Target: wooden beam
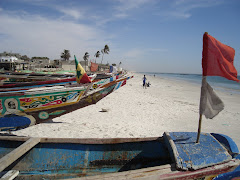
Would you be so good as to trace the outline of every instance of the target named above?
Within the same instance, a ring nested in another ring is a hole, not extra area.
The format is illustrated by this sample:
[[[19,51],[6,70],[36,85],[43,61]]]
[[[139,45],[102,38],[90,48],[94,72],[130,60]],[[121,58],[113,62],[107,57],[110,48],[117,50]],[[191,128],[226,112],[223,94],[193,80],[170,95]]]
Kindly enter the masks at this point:
[[[124,171],[125,172],[107,173],[102,175],[90,176],[83,177],[79,178],[73,178],[70,180],[78,180],[76,179],[83,180],[93,180],[97,179],[112,180],[123,180],[128,179],[137,180],[142,179],[146,180],[153,179],[158,179],[157,177],[165,174],[170,173],[175,170],[174,165],[167,164],[167,165],[158,166],[154,167],[145,168],[136,170]]]
[[[11,170],[9,171],[4,175],[1,177],[1,180],[12,180],[16,177],[18,176],[19,172],[20,171],[15,170]]]
[[[135,142],[154,141],[163,141],[163,137],[156,137],[138,138],[51,138],[43,137],[39,139],[41,143],[68,143],[87,144],[113,144],[122,143]],[[28,137],[9,136],[0,136],[0,140],[19,141],[26,141],[30,138]]]
[[[33,147],[40,142],[40,138],[31,138],[17,148],[12,151],[0,159],[0,172],[2,171],[10,165],[24,154],[27,152]]]

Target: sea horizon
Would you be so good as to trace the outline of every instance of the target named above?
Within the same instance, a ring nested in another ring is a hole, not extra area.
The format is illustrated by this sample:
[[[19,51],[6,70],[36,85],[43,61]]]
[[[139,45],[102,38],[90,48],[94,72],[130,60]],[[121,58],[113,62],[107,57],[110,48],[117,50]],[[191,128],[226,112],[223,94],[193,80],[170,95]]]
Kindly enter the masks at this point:
[[[207,76],[207,82],[213,87],[218,90],[225,92],[237,94],[240,94],[240,83],[239,83],[235,81],[229,80],[225,78],[218,76]],[[138,73],[145,74],[146,74],[146,76],[150,75],[151,76],[155,76],[153,75],[160,77],[168,78],[176,80],[181,80],[196,84],[200,84],[201,86],[202,78],[202,74],[181,73],[169,73],[151,72],[140,72]],[[240,76],[238,76],[238,79],[240,79]]]

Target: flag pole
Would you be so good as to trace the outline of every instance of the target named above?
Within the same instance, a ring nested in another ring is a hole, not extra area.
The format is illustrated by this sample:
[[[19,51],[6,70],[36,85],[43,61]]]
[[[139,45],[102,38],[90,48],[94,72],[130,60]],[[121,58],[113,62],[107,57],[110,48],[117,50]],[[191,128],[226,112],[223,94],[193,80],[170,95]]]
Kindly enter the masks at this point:
[[[198,131],[196,143],[200,143],[199,142],[201,132],[202,118],[202,113],[201,106],[203,94],[203,82],[206,77],[204,76],[202,76],[202,83],[201,92],[200,99],[199,112],[199,116]]]
[[[199,142],[201,131],[202,118],[202,114],[199,115],[199,120],[198,131],[196,143],[200,143]]]
[[[202,75],[202,82],[201,93],[200,98],[199,113],[199,118],[198,131],[196,143],[200,143],[199,142],[201,131],[202,119],[202,115],[201,104],[203,92],[203,82],[205,77],[206,79],[206,77]],[[203,33],[207,35],[208,35],[208,32]]]

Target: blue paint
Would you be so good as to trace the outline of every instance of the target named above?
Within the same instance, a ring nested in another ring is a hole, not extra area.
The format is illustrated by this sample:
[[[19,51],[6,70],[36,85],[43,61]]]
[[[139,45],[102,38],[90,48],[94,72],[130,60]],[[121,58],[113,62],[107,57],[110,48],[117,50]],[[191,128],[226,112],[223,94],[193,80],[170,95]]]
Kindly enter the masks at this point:
[[[0,117],[0,129],[1,131],[6,130],[4,131],[8,130],[12,130],[24,128],[28,127],[31,123],[31,120],[28,118],[23,116],[19,116],[14,114],[10,115],[5,115],[4,117]]]
[[[219,175],[212,179],[215,180],[233,180],[231,179],[236,178],[240,179],[240,166],[238,166],[235,170],[230,172],[224,173]]]
[[[58,175],[63,174],[65,178],[73,176],[74,177],[89,175],[93,175],[112,172],[118,172],[163,165],[171,163],[171,160],[163,141],[156,140],[154,141],[150,141],[131,143],[105,144],[84,144],[62,143],[40,143],[33,148],[11,167],[13,169],[17,169],[20,171],[20,175],[41,175],[42,178],[46,175]],[[0,150],[1,156],[7,153],[6,150],[10,146],[14,146],[14,141],[12,145],[10,141],[0,141]],[[1,150],[5,148],[5,151]]]
[[[110,71],[109,69],[110,73],[113,72],[113,66],[110,66]]]
[[[116,88],[116,90],[121,86],[122,82],[123,81],[119,82]]]
[[[235,154],[239,154],[239,150],[235,142],[229,137],[225,135],[221,134],[211,133],[211,135],[215,137],[218,141],[224,145],[224,147],[226,147],[233,155]]]
[[[78,92],[75,92],[67,96],[67,100],[73,99],[71,98],[78,95]]]
[[[239,154],[235,156],[235,158],[240,160],[240,154]]]
[[[4,170],[7,171],[12,169],[16,169],[20,171],[19,178],[35,178],[42,179],[49,178],[53,179],[57,178],[61,179],[68,178],[74,178],[109,173],[126,171],[175,163],[170,157],[172,149],[166,147],[170,143],[166,140],[168,135],[164,133],[164,138],[159,138],[155,140],[149,141],[122,143],[114,143],[114,139],[112,140],[112,144],[91,144],[69,143],[40,143],[35,146],[23,156],[16,161]],[[212,136],[209,134],[202,133],[200,137],[200,143],[195,144],[197,133],[193,132],[176,132],[168,134],[171,140],[175,143],[171,146],[177,149],[177,158],[176,167],[179,168],[179,163],[186,170],[193,170],[197,168],[202,168],[224,162],[228,158],[232,159],[231,155],[227,153],[225,148]],[[23,142],[4,140],[0,140],[0,158],[19,146]],[[225,179],[229,177],[239,177],[240,167],[230,174],[223,174]]]
[[[214,138],[210,134],[204,133],[201,134],[199,143],[195,143],[197,138],[197,133],[195,132],[171,132],[173,133],[169,133],[171,139],[173,140],[175,148],[177,149],[177,152],[172,152],[174,153],[173,155],[176,159],[176,166],[178,169],[187,170],[195,170],[213,165],[231,160],[232,158],[231,156],[223,146]]]

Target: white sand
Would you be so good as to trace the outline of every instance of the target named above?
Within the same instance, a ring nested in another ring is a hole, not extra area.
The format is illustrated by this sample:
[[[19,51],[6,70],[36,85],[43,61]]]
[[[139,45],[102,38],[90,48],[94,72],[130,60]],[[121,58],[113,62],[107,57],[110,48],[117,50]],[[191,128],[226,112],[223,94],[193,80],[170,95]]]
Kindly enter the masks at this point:
[[[163,132],[183,131],[196,132],[198,127],[200,90],[200,85],[193,84],[183,81],[172,80],[164,78],[149,76],[147,81],[151,81],[151,87],[146,89],[142,88],[142,74],[134,74],[134,78],[129,80],[125,86],[119,89],[103,99],[96,104],[77,110],[73,112],[54,119],[52,123],[44,123],[14,132],[12,134],[39,137],[98,138],[135,137],[149,137],[162,136]],[[237,144],[240,148],[240,138],[239,134],[240,116],[239,106],[240,100],[240,95],[233,95],[226,93],[215,91],[225,104],[225,109],[212,120],[206,119],[203,116],[202,132],[210,132],[221,133],[230,136]],[[107,112],[101,112],[102,108],[110,110]]]

